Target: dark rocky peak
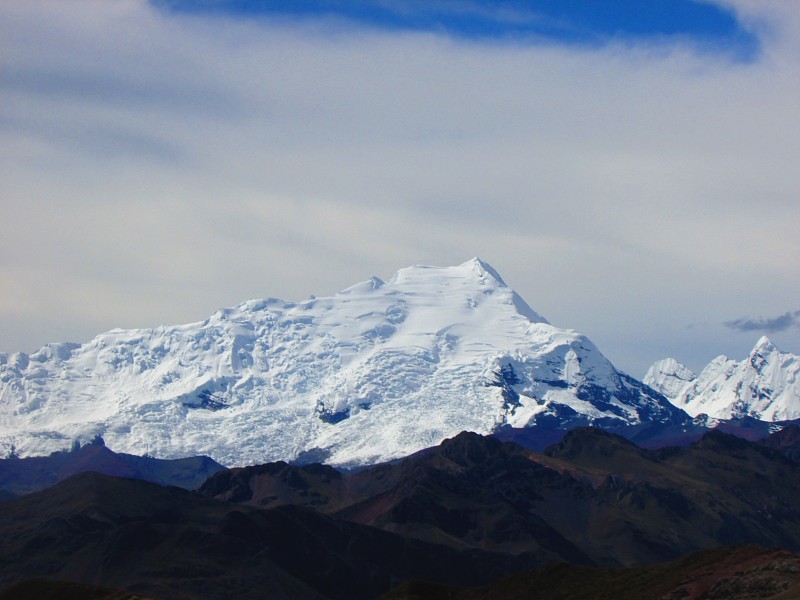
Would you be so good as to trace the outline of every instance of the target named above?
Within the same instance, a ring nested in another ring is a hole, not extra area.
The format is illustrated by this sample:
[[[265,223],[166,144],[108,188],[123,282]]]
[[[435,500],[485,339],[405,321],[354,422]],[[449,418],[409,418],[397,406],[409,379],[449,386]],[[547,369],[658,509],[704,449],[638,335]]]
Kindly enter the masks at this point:
[[[700,441],[692,446],[696,448],[710,450],[718,452],[741,452],[753,447],[753,444],[742,438],[722,431],[716,428],[714,428],[705,433],[702,437]]]
[[[750,441],[718,430],[712,429],[704,435],[702,439],[691,447],[696,449],[709,451],[739,460],[751,461],[755,460],[760,461],[764,459],[774,462],[781,462],[785,464],[793,464],[793,459],[787,457],[787,453],[776,448],[772,448],[759,441]]]
[[[800,425],[792,423],[773,433],[762,441],[763,445],[779,452],[790,459],[796,462],[800,462]]]
[[[55,484],[76,473],[92,471],[107,475],[140,479],[166,485],[173,485],[187,489],[195,489],[211,474],[225,468],[207,457],[192,457],[180,459],[166,460],[116,453],[105,446],[99,435],[91,443],[81,446],[76,443],[71,450],[55,452],[48,456],[32,457],[0,460],[0,488],[16,494],[26,494]]]
[[[8,518],[14,519],[14,515],[37,513],[45,521],[64,518],[68,515],[84,515],[96,524],[123,523],[144,519],[161,520],[172,520],[179,519],[186,506],[208,502],[189,491],[175,487],[166,487],[150,482],[122,477],[110,476],[94,472],[84,472],[72,476],[48,488],[11,500],[4,505]]]
[[[214,497],[234,502],[246,502],[252,498],[253,493],[250,483],[251,479],[261,476],[274,477],[291,468],[286,462],[279,461],[271,463],[240,468],[236,468],[214,474],[203,483],[197,491],[201,495],[207,497]]]
[[[574,460],[579,459],[591,459],[597,457],[607,457],[615,454],[626,453],[640,455],[645,451],[623,437],[595,427],[579,427],[566,433],[560,442],[546,448],[544,454],[551,457]]]
[[[495,438],[465,431],[452,438],[444,440],[437,449],[436,454],[453,462],[463,467],[470,467],[490,461],[505,452],[505,446],[517,447],[511,444],[505,444]]]
[[[342,473],[335,468],[329,465],[317,463],[310,463],[299,467],[300,471],[306,474],[334,480],[342,479]]]
[[[800,425],[793,423],[773,433],[764,440],[764,444],[770,447],[776,448],[780,448],[784,446],[791,445],[800,444]]]
[[[198,493],[206,497],[239,503],[251,504],[261,506],[277,506],[287,504],[303,505],[324,502],[333,489],[338,489],[343,479],[342,473],[327,465],[315,464],[297,466],[281,461],[253,466],[233,469],[213,475],[199,488]]]

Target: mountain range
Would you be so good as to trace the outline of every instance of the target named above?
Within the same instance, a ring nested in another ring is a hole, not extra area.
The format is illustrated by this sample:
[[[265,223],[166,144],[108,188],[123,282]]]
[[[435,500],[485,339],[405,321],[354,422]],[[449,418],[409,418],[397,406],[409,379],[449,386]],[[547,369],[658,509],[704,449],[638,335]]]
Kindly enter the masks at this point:
[[[374,277],[329,297],[294,303],[275,299],[251,300],[195,324],[107,332],[84,344],[51,344],[34,353],[0,354],[0,469],[0,598],[274,598],[325,599],[526,598],[535,593],[551,598],[788,599],[800,595],[800,447],[798,360],[763,337],[743,362],[719,357],[697,375],[673,358],[657,362],[640,382],[615,368],[583,334],[553,326],[514,292],[490,266],[476,258],[454,267],[409,267],[385,282]]]
[[[489,548],[511,553],[535,552],[539,561],[632,566],[672,559],[688,552],[724,545],[751,543],[800,551],[800,512],[791,504],[800,492],[799,466],[774,449],[714,430],[707,432],[698,443],[684,448],[643,449],[617,435],[592,427],[573,429],[560,441],[539,454],[514,444],[466,432],[404,460],[345,473],[321,465],[293,466],[282,462],[217,472],[198,489],[199,495],[256,507],[302,506],[332,516],[456,548]]]
[[[576,428],[542,453],[473,433],[463,433],[405,459],[346,473],[321,465],[296,466],[281,462],[222,471],[211,476],[196,492],[94,473],[77,474],[45,490],[0,503],[0,598],[45,597],[48,589],[114,590],[149,598],[218,598],[367,599],[387,594],[386,598],[515,598],[545,592],[549,598],[793,598],[799,589],[800,511],[800,466],[772,447],[792,445],[792,436],[762,445],[713,430],[692,446],[647,450],[597,428]]]
[[[47,455],[101,437],[115,452],[171,459],[202,454],[231,467],[282,460],[298,463],[322,462],[343,467],[359,467],[402,457],[465,431],[494,434],[540,450],[574,426],[599,425],[651,446],[695,440],[712,425],[746,419],[775,424],[800,417],[799,360],[762,338],[744,362],[718,357],[698,376],[672,358],[654,364],[641,382],[618,370],[587,337],[552,325],[511,289],[491,266],[476,258],[454,267],[405,267],[386,282],[374,277],[326,298],[312,297],[297,303],[276,299],[252,300],[188,325],[109,331],[84,344],[50,344],[33,353],[0,354],[0,453],[23,456]]]
[[[83,446],[77,445],[68,451],[61,451],[45,456],[0,459],[0,498],[22,495],[43,489],[79,473],[92,472],[153,482],[162,485],[176,486],[186,489],[196,489],[211,475],[226,468],[206,456],[167,460],[114,452],[105,446],[102,438],[98,438]]]
[[[413,267],[402,269],[386,282],[374,277],[329,297],[294,303],[276,299],[254,300],[219,311],[201,323],[136,330],[112,330],[84,344],[51,344],[32,354],[0,355],[0,443],[22,456],[45,454],[100,436],[117,452],[172,458],[203,454],[229,466],[288,460],[358,466],[398,458],[466,430],[486,434],[506,425],[517,428],[547,424],[562,427],[605,423],[680,422],[687,415],[648,386],[617,370],[585,335],[551,325],[506,284],[493,268],[476,258],[454,267]]]
[[[738,419],[749,417],[764,421],[786,421],[800,419],[800,356],[779,350],[767,337],[761,337],[746,359],[738,361],[724,356],[717,357],[697,375],[685,366],[671,358],[656,362],[646,373],[643,382],[664,395],[676,405],[694,417],[702,414],[715,419]]]

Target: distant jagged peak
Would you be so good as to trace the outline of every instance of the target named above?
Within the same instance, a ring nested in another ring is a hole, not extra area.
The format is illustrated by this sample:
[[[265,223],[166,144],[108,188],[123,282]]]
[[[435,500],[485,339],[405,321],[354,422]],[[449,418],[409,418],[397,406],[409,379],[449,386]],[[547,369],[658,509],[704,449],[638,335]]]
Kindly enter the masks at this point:
[[[761,336],[751,351],[750,356],[770,354],[780,351],[771,341],[766,335]]]
[[[672,376],[686,382],[696,379],[697,375],[685,365],[672,358],[665,358],[654,363],[648,370],[644,380],[646,382],[647,378],[660,374]]]
[[[767,365],[771,365],[775,368],[782,366],[787,366],[797,362],[800,356],[780,349],[766,336],[761,336],[751,351],[747,360],[743,363],[748,363],[754,368],[760,372],[762,367]]]
[[[714,418],[725,419],[747,416],[766,421],[779,421],[800,418],[800,356],[782,351],[774,345],[768,337],[762,336],[744,360],[735,360],[720,356],[711,361],[703,370],[697,378],[678,386],[676,378],[664,377],[664,381],[675,384],[677,391],[667,390],[663,381],[659,390],[675,404],[694,416],[704,412]],[[649,371],[644,382],[654,387],[649,378]]]
[[[695,380],[697,376],[693,371],[683,364],[672,358],[665,358],[654,363],[648,370],[642,380],[644,383],[668,398],[675,398],[686,385]]]

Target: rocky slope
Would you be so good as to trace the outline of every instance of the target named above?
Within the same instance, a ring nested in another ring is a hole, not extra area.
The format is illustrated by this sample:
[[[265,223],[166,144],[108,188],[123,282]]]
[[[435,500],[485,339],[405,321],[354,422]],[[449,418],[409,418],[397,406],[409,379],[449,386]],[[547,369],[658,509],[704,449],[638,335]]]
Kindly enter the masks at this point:
[[[379,600],[437,600],[444,598],[451,600],[526,600],[532,598],[560,598],[572,600],[640,600],[644,599],[675,600],[791,600],[800,597],[800,556],[788,552],[751,546],[721,548],[697,553],[668,563],[636,568],[618,569],[574,566],[563,564],[550,566],[507,578],[488,586],[477,588],[454,588],[423,582],[405,583]]]
[[[369,600],[389,590],[397,582],[416,578],[450,584],[481,584],[534,565],[537,557],[486,551],[461,551],[338,519],[292,505],[266,511],[203,498],[186,490],[129,479],[84,472],[47,489],[3,504],[0,519],[0,589],[39,577],[122,590],[148,597],[192,599]]]
[[[594,428],[577,428],[543,454],[468,432],[404,459],[347,473],[322,465],[295,466],[275,463],[217,473],[197,492],[93,473],[81,473],[45,490],[2,503],[0,519],[0,593],[18,597],[26,589],[45,593],[39,578],[121,590],[152,598],[258,598],[371,599],[411,580],[430,582],[427,588],[406,588],[411,597],[475,597],[450,587],[490,585],[474,592],[489,598],[531,597],[531,589],[550,598],[762,598],[797,592],[797,557],[785,552],[748,549],[717,550],[687,557],[686,553],[748,543],[797,552],[800,548],[800,466],[772,449],[713,430],[692,447],[645,450],[613,434]],[[513,580],[497,581],[515,573],[522,574]],[[652,565],[679,558],[678,563]]]
[[[392,464],[377,465],[347,475],[319,465],[300,467],[279,463],[232,470],[213,475],[198,491],[207,497],[259,507],[298,505],[339,518],[455,548],[490,549],[510,553],[533,552],[552,561],[632,566],[672,559],[689,552],[720,546],[751,543],[800,551],[800,466],[772,449],[712,429],[693,447],[645,450],[620,437],[596,428],[577,428],[542,454],[473,433],[462,433],[439,446]]]

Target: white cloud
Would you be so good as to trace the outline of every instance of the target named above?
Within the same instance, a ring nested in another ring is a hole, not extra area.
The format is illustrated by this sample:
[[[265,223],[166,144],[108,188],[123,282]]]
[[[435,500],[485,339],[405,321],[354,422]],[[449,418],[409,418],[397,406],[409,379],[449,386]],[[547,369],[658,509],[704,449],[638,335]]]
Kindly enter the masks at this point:
[[[753,341],[721,325],[742,314],[780,314],[800,293],[796,260],[800,253],[796,142],[800,130],[796,4],[736,2],[748,20],[768,33],[762,58],[748,65],[677,46],[613,46],[602,50],[461,42],[425,34],[395,34],[159,13],[140,0],[0,3],[2,137],[0,141],[0,275],[0,350],[31,349],[64,331],[80,341],[113,326],[144,326],[201,319],[217,307],[268,294],[293,299],[330,293],[374,274],[385,276],[410,263],[452,264],[478,254],[490,262],[538,310],[556,324],[583,330],[614,360],[637,375],[650,362],[669,352],[698,366],[716,353],[742,354]],[[800,340],[788,335],[783,341],[797,352]],[[715,324],[686,330],[687,323]]]

